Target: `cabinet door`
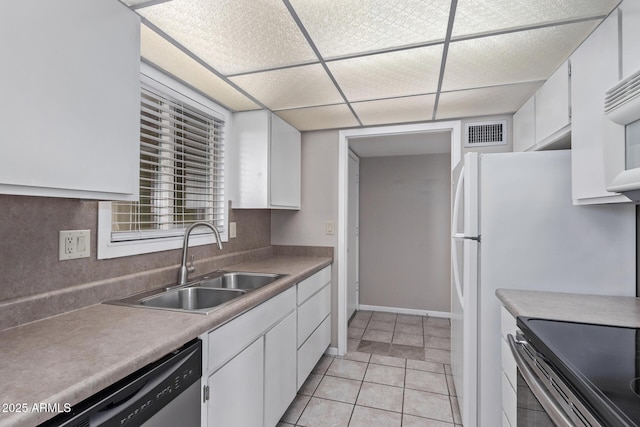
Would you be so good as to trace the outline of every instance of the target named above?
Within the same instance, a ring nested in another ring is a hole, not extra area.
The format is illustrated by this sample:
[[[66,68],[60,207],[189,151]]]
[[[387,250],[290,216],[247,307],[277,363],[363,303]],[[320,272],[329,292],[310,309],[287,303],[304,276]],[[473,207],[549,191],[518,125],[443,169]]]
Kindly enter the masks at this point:
[[[534,147],[536,142],[535,135],[535,97],[533,96],[514,114],[513,121],[513,151],[518,152],[525,151]]]
[[[265,335],[265,381],[264,408],[265,414],[264,427],[275,427],[295,397],[297,389],[296,376],[296,359],[297,355],[296,338],[296,315],[295,310]]]
[[[603,109],[605,91],[617,82],[619,78],[618,33],[618,15],[614,13],[605,20],[574,53],[571,58],[572,68],[571,89],[572,107],[572,196],[575,204],[607,203],[629,201],[623,196],[606,191],[603,156],[603,127],[605,118]]]
[[[301,170],[301,133],[277,116],[272,115],[270,138],[270,207],[279,208],[300,209]]]
[[[261,337],[212,375],[209,378],[210,399],[208,403],[208,427],[258,427],[263,425],[264,352],[264,338]]]
[[[549,139],[553,139],[554,134],[570,124],[569,105],[570,100],[569,77],[569,64],[566,60],[560,67],[538,90],[535,95],[535,135],[536,143],[540,144],[545,142]]]
[[[2,66],[0,116],[0,193],[8,194],[113,200],[138,200],[140,107],[139,67],[140,63],[140,17],[117,1],[85,0],[62,0],[52,1],[22,0],[14,2],[3,2],[0,18],[0,51],[5,59]]]
[[[640,69],[640,49],[638,49],[637,42],[640,38],[640,3],[636,0],[626,0],[619,6],[622,13],[622,77],[626,77]]]

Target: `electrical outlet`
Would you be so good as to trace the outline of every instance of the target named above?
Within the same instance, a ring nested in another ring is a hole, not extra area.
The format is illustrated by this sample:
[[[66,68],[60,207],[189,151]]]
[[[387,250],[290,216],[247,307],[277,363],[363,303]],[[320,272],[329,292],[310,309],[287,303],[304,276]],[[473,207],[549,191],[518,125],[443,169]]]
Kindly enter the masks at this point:
[[[59,232],[59,260],[65,260],[81,258],[85,258],[90,256],[90,230],[66,230]]]

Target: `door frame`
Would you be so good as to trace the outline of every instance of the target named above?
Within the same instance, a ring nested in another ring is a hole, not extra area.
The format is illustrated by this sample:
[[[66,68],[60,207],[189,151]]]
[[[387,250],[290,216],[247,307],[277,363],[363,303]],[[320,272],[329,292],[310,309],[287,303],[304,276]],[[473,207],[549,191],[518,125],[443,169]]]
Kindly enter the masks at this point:
[[[351,129],[338,131],[338,223],[337,232],[338,236],[337,249],[337,296],[338,347],[337,352],[339,356],[347,353],[347,301],[348,283],[347,270],[348,260],[347,251],[348,231],[346,226],[348,217],[348,173],[349,139],[353,138],[373,136],[386,136],[410,133],[419,133],[445,131],[451,131],[451,153],[452,159],[451,164],[455,165],[461,158],[461,120],[454,121],[432,122],[404,125],[381,126],[377,127]]]
[[[347,268],[347,274],[350,267],[355,268],[356,292],[356,301],[355,299],[356,312],[359,308],[359,299],[360,295],[359,276],[359,225],[360,221],[359,214],[360,213],[359,200],[360,186],[359,181],[360,159],[358,155],[349,148],[348,156],[356,162],[357,171],[356,186],[355,213],[356,222],[355,224],[356,232],[355,247],[353,248],[355,251],[355,265],[351,266],[349,263],[349,259],[347,256],[347,263],[345,264]],[[347,275],[347,311],[348,309],[348,273]],[[351,226],[347,221],[347,227]],[[347,202],[348,203],[350,199],[348,197]],[[348,176],[348,180],[350,180],[350,176]],[[349,210],[346,214],[349,215]],[[350,319],[346,318],[347,322]],[[348,318],[348,311],[347,316]]]

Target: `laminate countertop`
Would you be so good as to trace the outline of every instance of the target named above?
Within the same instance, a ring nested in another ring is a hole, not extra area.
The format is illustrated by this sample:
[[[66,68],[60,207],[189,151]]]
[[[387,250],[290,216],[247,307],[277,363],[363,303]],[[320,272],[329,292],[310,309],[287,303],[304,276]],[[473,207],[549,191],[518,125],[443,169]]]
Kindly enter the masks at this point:
[[[640,298],[625,296],[607,296],[552,292],[498,289],[495,294],[508,311],[514,316],[520,316],[585,323],[640,328]]]
[[[331,263],[330,257],[274,256],[266,259],[229,266],[224,270],[288,274],[286,276],[264,287],[249,293],[207,315],[101,304],[0,331],[0,380],[2,384],[0,395],[0,426],[32,427],[58,414],[38,411],[40,404],[74,405],[119,380],[176,349],[205,332],[219,326],[287,289]]]

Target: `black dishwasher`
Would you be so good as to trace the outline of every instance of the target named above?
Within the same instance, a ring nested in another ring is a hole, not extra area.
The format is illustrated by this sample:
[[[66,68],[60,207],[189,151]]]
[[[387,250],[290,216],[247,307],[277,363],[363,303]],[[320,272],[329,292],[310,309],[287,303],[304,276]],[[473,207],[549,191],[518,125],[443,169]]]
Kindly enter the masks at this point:
[[[41,427],[92,427],[96,426],[107,427],[167,427],[171,426],[192,427],[200,427],[200,386],[202,359],[202,345],[200,340],[195,340],[132,374],[115,384],[74,406],[69,414],[62,414],[42,424]]]

